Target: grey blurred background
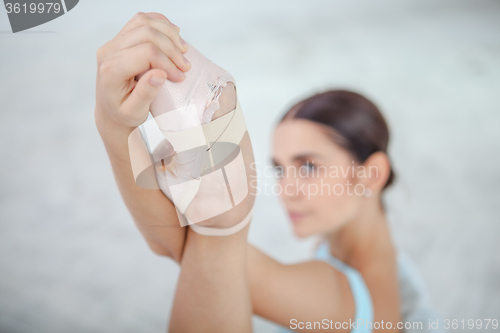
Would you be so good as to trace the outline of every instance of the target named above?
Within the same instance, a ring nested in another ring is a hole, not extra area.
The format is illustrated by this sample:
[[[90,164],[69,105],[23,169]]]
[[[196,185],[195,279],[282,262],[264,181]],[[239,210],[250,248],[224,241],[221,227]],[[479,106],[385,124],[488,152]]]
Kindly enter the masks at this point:
[[[137,11],[158,11],[181,27],[181,35],[204,54],[234,75],[258,163],[269,166],[272,131],[278,117],[294,102],[314,92],[331,88],[347,88],[363,93],[378,104],[388,119],[392,132],[391,154],[399,179],[385,199],[397,246],[413,257],[427,284],[434,306],[445,319],[500,319],[500,173],[500,1],[409,1],[189,1],[108,1],[86,0],[59,19],[19,34],[11,34],[6,12],[0,8],[0,139],[0,332],[165,332],[168,322],[179,269],[173,261],[154,255],[140,236],[118,193],[106,154],[93,122],[97,48],[113,37]],[[287,263],[307,259],[314,239],[299,240],[294,237],[279,200],[274,196],[259,196],[249,240],[273,257]],[[255,317],[255,332],[272,332],[273,324]],[[261,183],[273,181],[262,177]]]

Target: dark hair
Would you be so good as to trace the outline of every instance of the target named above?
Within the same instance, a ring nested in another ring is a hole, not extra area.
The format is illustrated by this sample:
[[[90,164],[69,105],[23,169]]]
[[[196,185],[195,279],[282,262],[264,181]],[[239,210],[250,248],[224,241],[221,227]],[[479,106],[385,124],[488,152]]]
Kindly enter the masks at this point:
[[[342,90],[331,90],[325,92],[316,94],[294,105],[284,116],[280,122],[289,119],[303,119],[312,121],[323,124],[334,130],[336,135],[332,136],[333,140],[353,155],[358,162],[363,163],[372,154],[379,151],[386,153],[389,141],[389,130],[386,122],[378,108],[371,101],[359,94],[354,92]],[[384,189],[393,183],[395,175],[391,166],[390,174],[386,183]]]

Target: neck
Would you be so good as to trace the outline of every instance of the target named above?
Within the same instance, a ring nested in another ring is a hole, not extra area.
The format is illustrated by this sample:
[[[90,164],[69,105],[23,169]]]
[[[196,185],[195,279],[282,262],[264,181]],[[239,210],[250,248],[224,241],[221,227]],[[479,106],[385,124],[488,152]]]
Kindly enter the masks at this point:
[[[392,242],[385,213],[379,198],[373,197],[366,202],[357,217],[347,223],[339,229],[327,235],[326,238],[330,245],[331,254],[352,267],[361,267],[366,263],[370,262],[373,258],[388,250],[393,250]]]

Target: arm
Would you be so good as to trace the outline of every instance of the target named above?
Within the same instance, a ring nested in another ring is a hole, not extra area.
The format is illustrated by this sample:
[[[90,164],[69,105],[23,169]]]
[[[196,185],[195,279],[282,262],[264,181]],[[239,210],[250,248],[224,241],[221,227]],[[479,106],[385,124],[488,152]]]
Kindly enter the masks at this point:
[[[138,228],[143,235],[150,247],[155,253],[173,258],[177,263],[181,259],[186,230],[180,226],[174,206],[166,196],[158,189],[143,189],[135,183],[130,162],[128,143],[128,138],[133,129],[117,125],[111,121],[105,119],[105,114],[96,108],[95,118],[97,126],[109,157],[116,182],[122,197]]]
[[[251,332],[251,308],[246,269],[247,243],[248,225],[245,228],[233,235],[224,237],[202,236],[189,229],[184,253],[181,264],[181,271],[174,301],[170,324],[169,332],[231,332]]]
[[[251,308],[249,288],[247,277],[247,237],[249,225],[229,236],[205,236],[195,233],[191,227],[187,228],[187,237],[181,262],[181,269],[172,311],[169,332],[251,332]],[[246,179],[249,192],[245,199],[231,209],[214,217],[198,223],[203,226],[226,228],[243,219],[252,208],[255,200],[255,188],[251,182],[256,176],[253,166],[254,156],[249,135],[246,131],[239,144],[245,168],[246,176],[239,179]],[[214,115],[213,119],[218,117],[235,108],[235,93],[234,86],[228,85],[221,95],[219,113]],[[199,206],[196,210],[203,210],[203,206]],[[201,202],[207,197],[200,197]]]
[[[290,265],[283,265],[263,253],[252,245],[248,244],[247,255],[248,277],[253,313],[290,329],[291,320],[295,319],[299,322],[321,322],[325,319],[341,322],[347,322],[354,317],[354,303],[348,282],[344,275],[326,263],[319,261],[311,261]],[[309,332],[312,330],[303,330]]]
[[[182,81],[185,76],[182,71],[186,71],[190,68],[183,61],[182,53],[188,50],[182,46],[178,28],[171,24],[163,15],[155,13],[137,13],[117,35],[98,50],[97,54],[98,74],[97,72],[95,117],[96,125],[108,154],[117,184],[124,201],[138,227],[155,253],[170,256],[176,261],[180,261],[187,228],[181,228],[173,205],[159,190],[143,189],[135,184],[130,161],[128,141],[130,133],[147,118],[151,101],[155,98],[166,78],[176,82]],[[134,78],[140,73],[145,73],[137,82]],[[140,142],[136,146],[141,149]]]

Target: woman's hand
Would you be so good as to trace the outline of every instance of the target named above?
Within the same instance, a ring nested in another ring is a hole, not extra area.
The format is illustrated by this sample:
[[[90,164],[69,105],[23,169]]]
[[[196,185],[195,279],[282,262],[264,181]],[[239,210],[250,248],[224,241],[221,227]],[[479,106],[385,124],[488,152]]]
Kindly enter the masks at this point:
[[[186,71],[190,70],[190,64],[183,55],[187,50],[187,45],[179,35],[179,28],[170,22],[164,15],[157,13],[137,13],[123,28],[115,37],[98,49],[97,54],[97,67],[96,112],[101,112],[101,116],[118,125],[128,127],[137,127],[147,119],[151,101],[156,97],[163,83],[167,78],[174,82],[180,82],[184,80]],[[138,81],[135,77],[142,73]]]
[[[147,119],[151,102],[157,95],[166,79],[176,82],[184,81],[185,73],[191,66],[184,61],[183,53],[188,52],[179,34],[179,28],[174,25],[163,15],[156,13],[137,13],[114,38],[97,50],[98,72],[97,70],[95,116],[96,126],[102,139],[111,164],[116,182],[122,197],[138,228],[153,251],[158,254],[169,256],[178,262],[181,260],[187,228],[181,227],[173,203],[158,189],[143,189],[135,183],[130,156],[130,148],[139,150],[138,155],[147,157],[149,162],[149,153],[141,138],[134,129]]]

